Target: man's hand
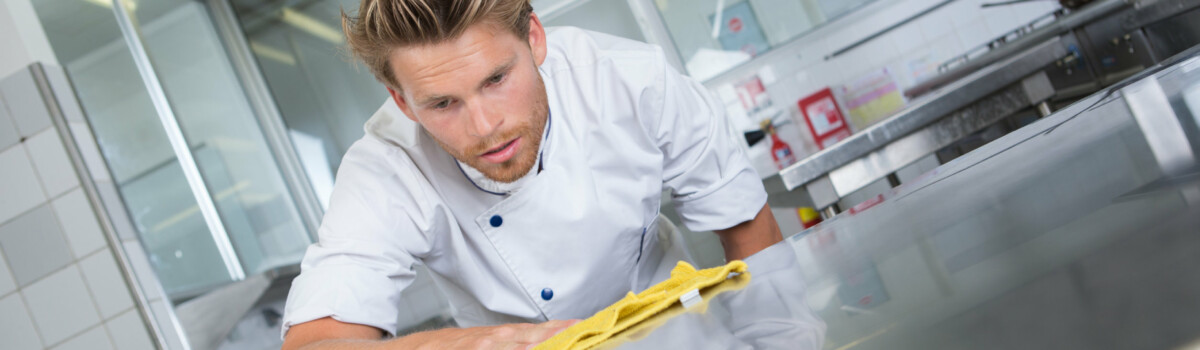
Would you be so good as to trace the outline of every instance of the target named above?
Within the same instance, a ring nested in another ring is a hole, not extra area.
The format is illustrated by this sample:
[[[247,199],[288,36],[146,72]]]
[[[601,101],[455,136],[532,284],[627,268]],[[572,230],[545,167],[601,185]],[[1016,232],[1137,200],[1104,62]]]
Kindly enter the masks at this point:
[[[782,240],[782,236],[779,228],[768,205],[764,205],[755,218],[727,229],[715,231],[719,238],[725,252],[726,261],[741,260]]]
[[[450,328],[416,333],[403,337],[387,340],[380,340],[385,332],[369,326],[345,323],[327,317],[293,326],[288,332],[282,350],[357,349],[529,349],[579,321],[577,320],[555,320],[537,324],[511,324],[485,327],[465,328]]]

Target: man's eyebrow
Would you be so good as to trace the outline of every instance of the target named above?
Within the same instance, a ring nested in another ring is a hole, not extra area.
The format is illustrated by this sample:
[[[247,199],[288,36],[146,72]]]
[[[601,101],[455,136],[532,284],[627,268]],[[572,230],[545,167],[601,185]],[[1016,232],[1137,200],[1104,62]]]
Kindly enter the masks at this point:
[[[517,57],[512,57],[509,61],[493,69],[491,73],[488,74],[480,84],[480,86],[486,85],[491,78],[508,71],[516,64]],[[435,95],[431,96],[420,98],[417,105],[422,106],[426,106],[447,98],[452,97],[447,95]]]
[[[450,97],[446,95],[434,95],[426,97],[420,99],[418,105],[421,106],[425,106],[444,99]]]

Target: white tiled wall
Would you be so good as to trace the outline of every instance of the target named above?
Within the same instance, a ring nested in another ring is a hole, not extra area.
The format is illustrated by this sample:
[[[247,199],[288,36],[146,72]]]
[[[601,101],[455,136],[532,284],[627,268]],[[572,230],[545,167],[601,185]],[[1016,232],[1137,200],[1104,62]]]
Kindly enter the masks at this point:
[[[770,67],[777,79],[765,86],[773,104],[786,110],[799,126],[790,130],[780,127],[779,134],[802,157],[817,151],[808,136],[797,103],[800,99],[825,87],[835,88],[871,72],[886,68],[903,90],[920,82],[913,78],[910,63],[923,60],[930,63],[939,64],[988,42],[1057,9],[1057,1],[1033,1],[1005,6],[982,8],[982,3],[995,2],[988,0],[958,0],[883,35],[839,56],[826,60],[826,56],[942,2],[942,0],[885,0],[876,2],[856,12],[818,28],[745,64],[704,83],[709,88],[715,90],[723,85],[735,83],[754,75],[765,67]]]
[[[131,292],[115,259],[114,252],[120,252],[109,247],[91,203],[80,186],[80,179],[68,155],[60,132],[53,125],[30,70],[22,69],[0,80],[0,230],[0,340],[1,349],[155,349],[150,330],[135,306]],[[69,138],[88,132],[85,126],[66,134]]]

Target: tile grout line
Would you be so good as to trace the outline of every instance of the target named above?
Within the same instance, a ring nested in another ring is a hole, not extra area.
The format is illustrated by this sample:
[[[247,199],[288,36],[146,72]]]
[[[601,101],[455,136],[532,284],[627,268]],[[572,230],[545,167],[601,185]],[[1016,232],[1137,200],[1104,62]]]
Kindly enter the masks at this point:
[[[76,252],[70,241],[67,237],[65,228],[60,214],[53,204],[54,200],[61,198],[72,191],[83,187],[77,178],[76,185],[53,198],[47,193],[47,203],[50,207],[51,212],[54,217],[54,224],[58,226],[62,238],[71,254],[74,259],[73,263],[67,266],[73,265],[77,266],[78,277],[83,284],[95,312],[100,323],[104,323],[104,316],[99,307],[98,302],[92,287],[84,273],[82,267],[82,263],[85,258],[91,255]],[[49,127],[59,138],[61,144],[63,136],[54,126],[53,121]],[[92,208],[89,202],[88,207],[93,214],[97,208]],[[70,164],[71,171],[77,171],[74,164]],[[102,246],[98,251],[104,251]],[[28,147],[26,147],[26,152],[29,152]],[[32,155],[29,160],[33,161]],[[44,183],[43,190],[46,190]],[[36,164],[34,167],[36,172]],[[64,146],[64,152],[66,151]]]
[[[14,285],[14,290],[9,294],[20,292],[22,288],[16,278],[11,262],[10,263],[8,255],[3,253],[3,249],[4,248],[0,247],[0,255],[3,259],[5,264],[5,269],[7,270],[8,274]]]
[[[81,261],[87,257],[109,246],[106,241],[100,248],[95,248],[91,251],[83,252],[77,254],[71,240],[68,236],[66,227],[62,225],[63,221],[54,205],[56,201],[65,197],[69,194],[76,190],[83,191],[81,184],[70,188],[55,198],[49,199],[47,203],[54,215],[63,237],[67,244],[68,248],[77,261]],[[94,213],[96,210],[90,203],[86,203],[90,212]],[[86,197],[86,193],[82,195]],[[97,229],[99,224],[97,223]]]
[[[50,206],[50,210],[55,216],[55,223],[62,231],[62,226],[53,207],[53,200],[58,197],[51,197],[48,192],[45,184],[45,180],[38,169],[31,154],[27,143],[29,139],[53,127],[53,124],[49,127],[35,132],[28,138],[19,135],[21,131],[17,130],[20,141],[13,145],[5,149],[5,153],[15,147],[21,147],[26,158],[30,164],[30,169],[35,175],[37,181],[42,192],[44,199],[35,206],[20,213],[0,224],[0,226],[6,225],[19,218],[39,208],[46,206]],[[58,344],[48,344],[32,313],[32,308],[26,300],[24,292],[26,287],[39,282],[74,265],[78,265],[79,260],[75,259],[70,264],[50,272],[43,276],[28,282],[24,287],[15,278],[10,258],[7,254],[3,254],[7,269],[9,274],[13,279],[15,289],[4,297],[6,297],[15,293],[25,308],[25,312],[30,321],[43,348],[46,349]],[[67,245],[68,250],[71,250],[70,244],[64,235],[60,231],[60,236]],[[88,287],[86,281],[80,281],[84,282],[85,288]],[[68,339],[78,335],[72,334]],[[93,307],[98,308],[95,304],[93,299]],[[74,252],[72,249],[72,256],[74,259]],[[82,273],[79,279],[83,279]],[[70,192],[70,188],[65,192]],[[66,340],[58,342],[61,343]]]
[[[84,284],[84,288],[88,290],[89,297],[93,298],[93,307],[96,309],[99,322],[85,329],[69,335],[65,339],[53,344],[45,345],[45,340],[41,339],[44,345],[42,346],[46,349],[59,345],[84,333],[98,325],[102,325],[111,320],[116,318],[134,308],[132,307],[127,308],[118,312],[113,316],[109,318],[105,318],[98,308],[86,279],[83,275],[81,267],[78,272],[81,280]],[[73,265],[79,267],[79,260],[34,281],[30,282],[30,286],[54,274],[59,273]],[[34,320],[32,313],[32,309],[24,299],[24,288],[18,288],[14,293],[19,293],[32,321]],[[41,330],[37,327],[36,320],[33,324],[41,337]],[[112,344],[115,346],[115,342]]]
[[[101,322],[90,326],[76,333],[72,334],[66,338],[56,343],[49,345],[44,345],[44,349],[50,349],[56,346],[60,346],[67,342],[75,339],[90,331],[103,326],[105,323]],[[110,338],[110,346],[112,342]]]
[[[18,295],[25,309],[30,321],[30,325],[34,328],[39,340],[42,345],[43,349],[48,348],[47,343],[41,330],[37,323],[36,319],[32,313],[32,309],[28,303],[25,299],[23,288],[18,288]]]
[[[10,151],[15,147],[22,145],[25,143],[19,140],[20,137],[18,135],[18,141],[14,143],[13,144],[3,148],[0,148],[0,153],[4,153]]]
[[[30,286],[38,283],[44,280],[50,276],[59,273],[73,265],[77,265],[77,261],[72,261],[66,265],[51,271],[42,276],[30,281],[23,286],[18,283],[17,290],[23,290]]]
[[[88,296],[92,302],[93,308],[97,315],[98,323],[96,324],[104,324],[106,321],[103,313],[99,307],[99,302],[98,302],[92,287],[87,278],[83,272],[81,263],[83,259],[81,259],[75,264],[79,266],[79,276],[83,284]]]
[[[27,144],[29,140],[43,132],[47,129],[53,128],[53,123],[47,128],[30,134],[32,135],[20,143],[25,145],[24,150],[27,157],[31,165],[31,169],[36,175],[44,196],[47,199],[51,198],[45,179],[34,160],[34,158]],[[55,131],[56,135],[57,131]]]

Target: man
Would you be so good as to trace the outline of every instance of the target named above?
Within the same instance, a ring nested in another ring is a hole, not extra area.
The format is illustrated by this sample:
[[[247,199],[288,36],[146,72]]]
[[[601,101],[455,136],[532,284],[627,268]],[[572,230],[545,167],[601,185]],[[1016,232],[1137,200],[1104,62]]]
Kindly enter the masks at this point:
[[[679,259],[665,252],[658,238],[660,195],[667,188],[685,224],[694,231],[716,231],[728,260],[741,259],[782,240],[759,178],[726,128],[722,107],[699,85],[671,69],[659,47],[572,28],[545,30],[527,0],[363,0],[356,17],[342,16],[351,49],[388,89],[392,98],[365,124],[367,134],[345,154],[318,243],[309,248],[289,296],[284,319],[285,349],[519,347],[536,344],[571,324],[620,299],[627,291],[647,288]],[[415,264],[425,265],[451,301],[459,328],[430,331],[381,341],[395,331],[401,291],[413,281]]]

